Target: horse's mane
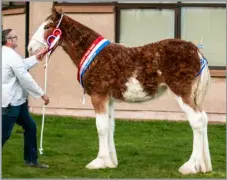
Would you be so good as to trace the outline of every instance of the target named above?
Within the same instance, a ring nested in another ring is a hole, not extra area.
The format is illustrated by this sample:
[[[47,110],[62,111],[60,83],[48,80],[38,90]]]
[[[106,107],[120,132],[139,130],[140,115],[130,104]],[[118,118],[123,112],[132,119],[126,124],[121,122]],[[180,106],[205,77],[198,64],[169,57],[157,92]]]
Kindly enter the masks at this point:
[[[61,23],[60,27],[63,29],[68,29],[73,27],[77,29],[79,28],[84,30],[82,31],[89,32],[90,34],[94,34],[99,35],[99,33],[98,33],[92,29],[81,23],[73,19],[65,14],[63,14],[63,19],[65,20]],[[58,13],[57,16],[54,16],[53,13],[52,14],[48,16],[45,20],[48,21],[48,20],[52,21],[55,26],[57,25],[61,17],[62,13]]]

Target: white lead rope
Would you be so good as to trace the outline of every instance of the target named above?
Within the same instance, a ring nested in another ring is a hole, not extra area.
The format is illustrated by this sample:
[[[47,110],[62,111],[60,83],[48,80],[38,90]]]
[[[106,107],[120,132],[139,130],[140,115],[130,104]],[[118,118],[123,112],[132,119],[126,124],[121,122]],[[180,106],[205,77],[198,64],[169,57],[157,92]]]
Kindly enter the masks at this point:
[[[52,43],[50,47],[49,46],[50,51],[46,54],[46,59],[44,69],[45,67],[45,78],[44,91],[46,95],[47,83],[47,76],[48,62],[52,49],[58,41],[60,38],[59,34]],[[39,148],[40,154],[43,154],[43,132],[44,128],[45,114],[45,109],[46,105],[44,103],[43,107],[42,120],[41,134],[40,143],[40,150]]]
[[[45,114],[45,109],[46,105],[44,104],[43,106],[42,119],[41,135],[40,142],[40,149],[39,147],[40,154],[43,154],[43,132],[44,128]],[[47,77],[48,61],[49,57],[50,53],[51,52],[47,53],[46,57],[45,66],[45,75],[44,90],[44,91],[46,95],[47,83]]]
[[[47,76],[48,62],[52,49],[58,41],[60,39],[60,35],[59,34],[51,44],[49,48],[50,51],[46,54],[46,59],[44,69],[45,67],[45,74],[44,91],[46,95],[47,83]],[[45,111],[46,105],[45,104],[43,105],[42,120],[41,134],[40,141],[40,149],[39,147],[40,154],[43,154],[43,135],[44,127],[45,115]],[[63,14],[62,14],[58,24],[56,28],[58,28],[59,27],[61,22],[63,18]],[[32,39],[36,39],[35,40],[40,42],[35,36],[35,33],[32,37]],[[42,44],[46,45],[46,42],[41,42]]]

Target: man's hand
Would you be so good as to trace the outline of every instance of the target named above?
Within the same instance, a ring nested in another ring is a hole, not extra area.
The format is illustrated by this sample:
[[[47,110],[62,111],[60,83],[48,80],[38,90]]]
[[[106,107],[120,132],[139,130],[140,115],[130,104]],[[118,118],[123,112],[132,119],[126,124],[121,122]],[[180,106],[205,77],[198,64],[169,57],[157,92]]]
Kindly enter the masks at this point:
[[[41,61],[46,53],[48,52],[48,47],[46,47],[37,52],[35,56],[36,56],[37,60]]]
[[[49,98],[45,93],[42,97],[43,101],[44,99],[45,105],[49,104]]]

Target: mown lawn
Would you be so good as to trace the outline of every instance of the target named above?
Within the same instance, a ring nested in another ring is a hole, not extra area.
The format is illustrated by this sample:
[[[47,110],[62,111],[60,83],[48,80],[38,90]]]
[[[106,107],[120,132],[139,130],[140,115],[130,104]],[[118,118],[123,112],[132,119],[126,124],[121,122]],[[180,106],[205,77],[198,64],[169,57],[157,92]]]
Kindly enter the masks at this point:
[[[189,158],[192,148],[192,131],[187,122],[177,122],[159,121],[141,122],[116,120],[116,125],[115,140],[119,163],[117,169],[88,170],[84,166],[96,157],[98,148],[98,139],[94,119],[88,119],[82,120],[70,117],[61,117],[47,116],[45,121],[44,138],[44,154],[39,156],[40,162],[50,164],[50,169],[44,169],[28,168],[23,165],[23,132],[21,128],[16,125],[10,139],[4,147],[2,158],[2,177],[5,178],[93,178],[193,178],[197,177],[212,178],[226,178],[226,125],[209,125],[208,132],[213,169],[213,172],[206,174],[200,173],[196,175],[184,176],[178,172],[178,168]],[[40,138],[41,120],[41,116],[33,115],[38,125],[38,139]]]

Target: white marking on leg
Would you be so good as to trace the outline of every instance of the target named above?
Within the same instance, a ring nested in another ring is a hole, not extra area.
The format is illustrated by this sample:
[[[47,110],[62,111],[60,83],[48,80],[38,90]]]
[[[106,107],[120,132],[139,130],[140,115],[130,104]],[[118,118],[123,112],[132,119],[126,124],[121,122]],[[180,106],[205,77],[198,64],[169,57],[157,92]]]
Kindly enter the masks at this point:
[[[101,157],[105,157],[109,155],[108,146],[108,127],[109,129],[108,121],[108,117],[107,113],[103,114],[97,114],[96,119],[96,124],[98,132],[99,140],[99,150],[98,157],[103,158]]]
[[[205,119],[206,125],[204,129],[204,148],[203,146],[204,154],[204,158],[207,169],[208,172],[212,171],[211,156],[210,158],[209,144],[207,130],[208,119],[207,115],[203,110],[202,115],[203,113],[203,118]]]
[[[97,158],[95,159],[86,166],[86,168],[91,169],[96,169],[109,167],[111,168],[115,167],[112,162],[111,158],[110,158],[108,141],[109,123],[109,117],[108,106],[106,106],[106,112],[102,114],[96,114],[96,125],[98,133],[99,141],[99,150]]]
[[[114,165],[117,166],[118,164],[117,154],[116,151],[114,139],[115,124],[114,113],[114,104],[112,100],[109,104],[109,127],[110,125],[109,132],[109,150],[110,156]]]
[[[206,172],[210,171],[209,164],[210,164],[209,155],[204,154],[204,147],[209,153],[209,147],[205,145],[207,140],[208,143],[206,128],[207,128],[207,120],[208,119],[204,118],[204,113],[202,112],[197,112],[189,106],[188,105],[183,103],[182,99],[183,98],[175,96],[180,106],[186,114],[193,131],[193,150],[190,158],[185,164],[180,167],[179,171],[183,174],[194,174],[201,171],[202,172]],[[208,162],[208,163],[205,162],[209,161]]]

